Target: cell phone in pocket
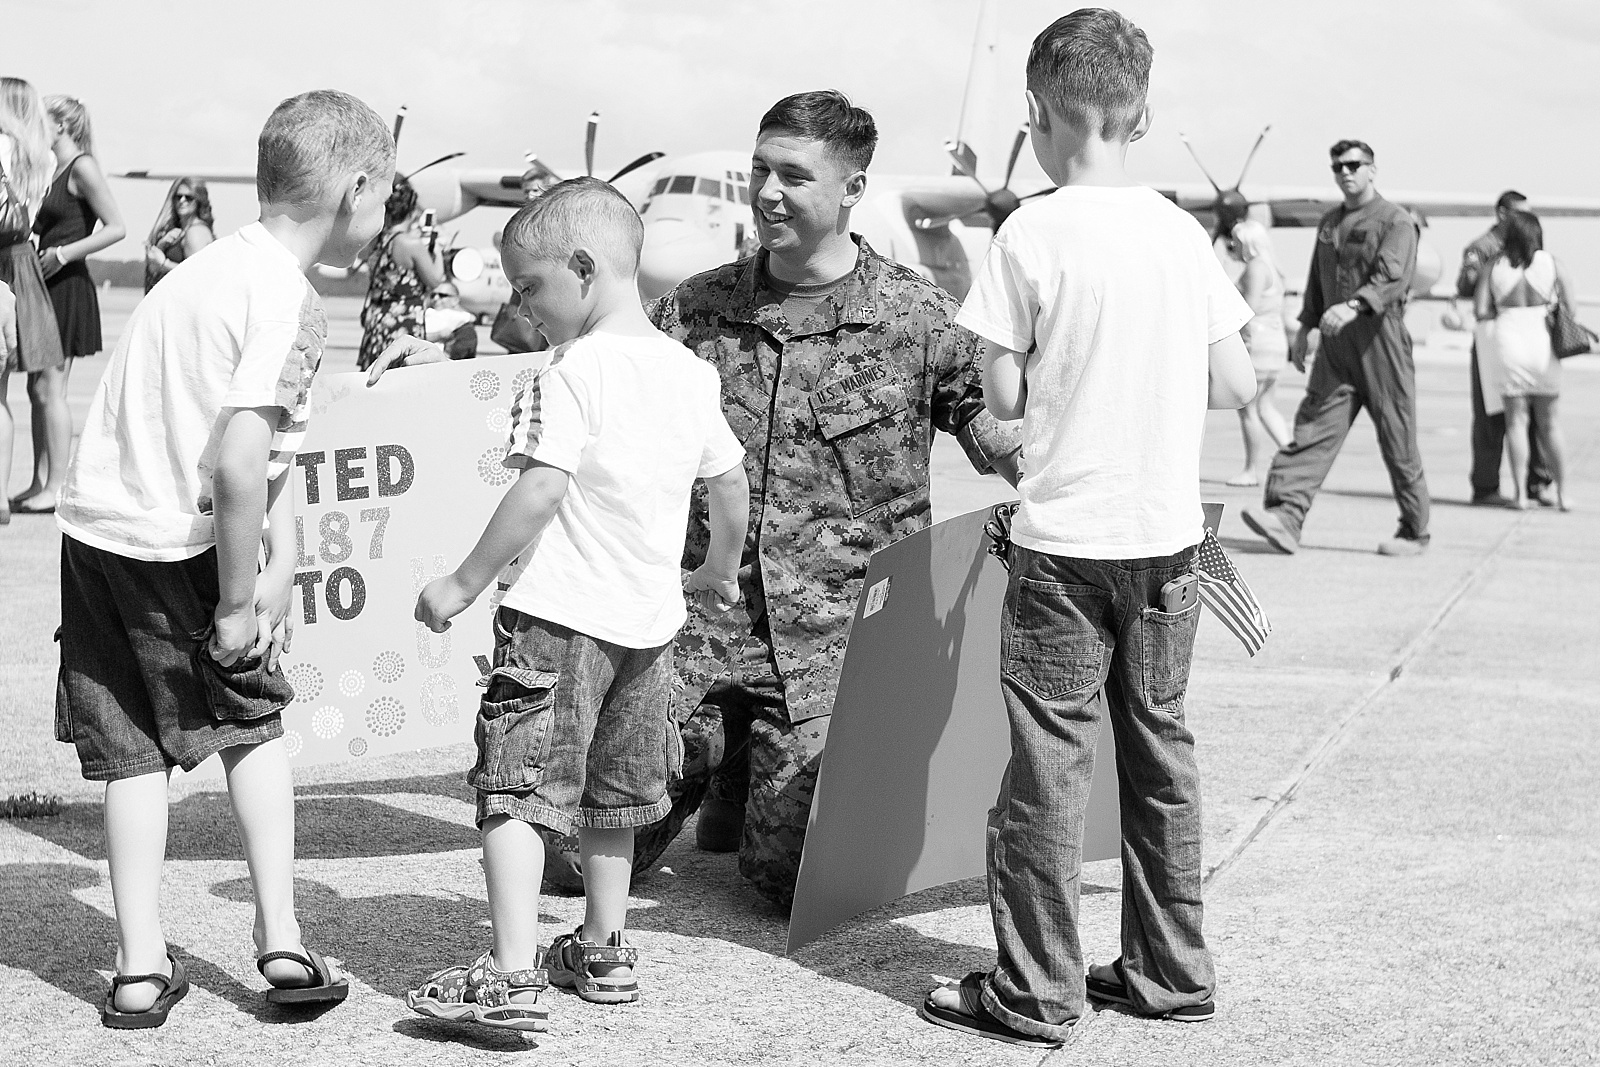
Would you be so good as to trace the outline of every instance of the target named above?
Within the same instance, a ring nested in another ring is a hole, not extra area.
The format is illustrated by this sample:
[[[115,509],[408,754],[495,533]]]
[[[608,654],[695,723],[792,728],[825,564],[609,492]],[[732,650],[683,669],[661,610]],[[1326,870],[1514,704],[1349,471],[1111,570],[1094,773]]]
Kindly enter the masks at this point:
[[[1161,610],[1169,614],[1176,614],[1182,612],[1195,602],[1198,596],[1199,578],[1193,574],[1187,574],[1174,579],[1162,586],[1160,604]]]

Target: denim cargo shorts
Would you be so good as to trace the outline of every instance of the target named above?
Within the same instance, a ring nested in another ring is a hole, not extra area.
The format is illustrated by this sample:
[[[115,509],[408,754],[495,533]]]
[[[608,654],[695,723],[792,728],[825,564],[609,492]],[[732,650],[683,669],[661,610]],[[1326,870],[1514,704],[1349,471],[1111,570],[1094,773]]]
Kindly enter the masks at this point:
[[[494,615],[495,648],[475,728],[478,759],[467,780],[478,793],[477,821],[501,814],[566,835],[581,827],[616,828],[644,826],[661,819],[670,809],[667,784],[682,773],[682,749],[677,726],[669,714],[672,672],[672,643],[646,649],[626,648],[503,606]]]
[[[76,746],[84,779],[115,780],[180,767],[189,771],[222,748],[259,743],[282,736],[281,712],[294,694],[281,668],[267,673],[261,658],[237,660],[230,668],[217,663],[204,649],[219,596],[216,549],[176,562],[137,561],[63,537],[61,563],[61,663],[57,686],[56,738]]]

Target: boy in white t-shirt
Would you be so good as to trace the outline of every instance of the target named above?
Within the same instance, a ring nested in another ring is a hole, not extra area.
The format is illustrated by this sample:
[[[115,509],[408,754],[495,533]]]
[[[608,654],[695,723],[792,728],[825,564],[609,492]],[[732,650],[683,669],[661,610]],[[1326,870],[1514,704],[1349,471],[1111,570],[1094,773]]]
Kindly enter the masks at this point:
[[[76,745],[84,778],[107,781],[104,824],[118,935],[116,973],[101,1014],[104,1025],[121,1028],[158,1027],[189,987],[182,964],[167,949],[159,917],[159,883],[166,842],[168,779],[173,765],[189,769],[220,752],[254,891],[257,962],[275,1003],[325,1004],[345,998],[349,984],[301,942],[293,901],[294,804],[280,713],[293,693],[276,661],[287,640],[287,618],[296,556],[293,502],[287,476],[309,415],[308,393],[327,339],[323,307],[303,273],[314,262],[346,266],[381,228],[394,167],[394,145],[385,122],[365,104],[343,93],[319,90],[281,102],[260,134],[257,170],[260,221],[216,242],[175,270],[133,312],[98,388],[65,481],[56,517],[63,532],[61,657],[56,737]]]
[[[493,944],[471,964],[438,971],[407,996],[408,1004],[423,1015],[523,1030],[544,1030],[548,1014],[539,994],[551,982],[598,1004],[637,1001],[637,950],[623,939],[635,829],[666,814],[668,779],[682,771],[678,731],[670,715],[673,637],[686,619],[684,592],[697,593],[705,610],[725,610],[739,598],[736,576],[750,510],[743,448],[722,417],[717,370],[654,328],[640,307],[636,277],[644,226],[627,200],[607,183],[580,177],[555,186],[510,219],[501,242],[504,267],[521,307],[554,347],[548,363],[524,389],[514,407],[506,465],[521,472],[470,555],[455,571],[425,587],[415,617],[439,632],[502,573],[493,659],[476,731],[478,759],[467,780],[477,789]],[[538,952],[538,906],[545,851],[540,827],[560,836],[577,832],[586,894],[585,922]],[[679,569],[695,480],[705,479],[713,534],[705,563],[684,583]]]
[[[1099,726],[1095,697],[1103,689],[1116,744],[1123,833],[1123,957],[1087,976],[1088,994],[1147,1016],[1195,1022],[1211,1017],[1214,973],[1201,933],[1200,789],[1183,705],[1200,603],[1163,604],[1165,587],[1190,573],[1203,532],[1198,459],[1206,408],[1238,408],[1254,394],[1253,368],[1238,333],[1252,313],[1226,277],[1201,226],[1190,215],[1127,176],[1126,147],[1150,125],[1146,97],[1151,48],[1143,32],[1116,12],[1084,8],[1058,20],[1035,38],[1026,71],[1034,153],[1060,189],[1019,209],[1002,225],[956,322],[989,341],[983,369],[986,404],[999,419],[1023,418],[1024,462],[1001,633],[1003,685],[1014,751],[989,826],[988,874],[999,964],[930,993],[921,1013],[935,1023],[998,1040],[1041,1046],[1062,1043],[1084,1010],[1085,984],[1076,922],[1083,820]]]

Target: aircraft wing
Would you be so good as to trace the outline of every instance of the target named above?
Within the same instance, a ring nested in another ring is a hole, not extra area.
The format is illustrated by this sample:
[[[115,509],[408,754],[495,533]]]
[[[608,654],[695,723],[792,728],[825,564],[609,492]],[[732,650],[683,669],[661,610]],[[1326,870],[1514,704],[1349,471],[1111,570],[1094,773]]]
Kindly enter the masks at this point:
[[[256,179],[254,170],[247,171],[237,170],[214,170],[197,169],[167,171],[133,170],[114,174],[113,177],[144,180],[172,181],[182,178],[199,180],[207,183],[238,184],[254,184]]]
[[[1260,186],[1249,188],[1246,194],[1251,204],[1267,204],[1271,209],[1273,225],[1279,227],[1314,227],[1324,213],[1340,204],[1341,198],[1333,187]],[[1495,195],[1380,189],[1387,199],[1420,213],[1424,217],[1493,217]],[[1158,184],[1151,187],[1208,223],[1218,195],[1209,185],[1193,184]],[[1600,217],[1600,198],[1536,197],[1529,200],[1529,208],[1540,217]]]

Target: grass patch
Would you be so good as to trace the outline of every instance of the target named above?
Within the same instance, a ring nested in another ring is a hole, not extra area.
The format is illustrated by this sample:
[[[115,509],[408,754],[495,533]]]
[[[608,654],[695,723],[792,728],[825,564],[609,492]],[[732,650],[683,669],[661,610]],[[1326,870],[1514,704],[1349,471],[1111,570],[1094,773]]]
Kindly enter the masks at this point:
[[[53,794],[43,794],[36,792],[9,796],[0,802],[0,818],[9,819],[52,817],[59,815],[62,809],[62,798]]]

